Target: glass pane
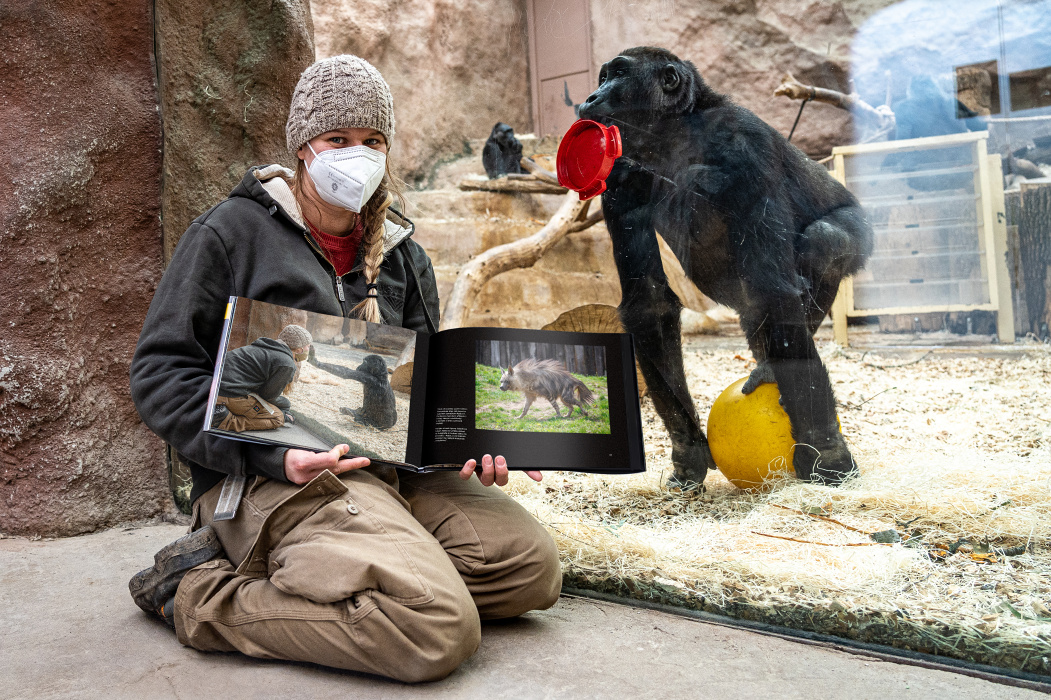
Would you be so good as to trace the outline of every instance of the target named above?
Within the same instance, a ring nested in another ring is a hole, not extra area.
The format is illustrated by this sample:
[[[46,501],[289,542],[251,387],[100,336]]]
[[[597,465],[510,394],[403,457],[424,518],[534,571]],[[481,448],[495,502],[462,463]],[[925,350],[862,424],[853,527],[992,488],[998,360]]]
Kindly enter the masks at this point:
[[[990,299],[984,263],[983,219],[973,143],[949,147],[926,146],[899,153],[869,153],[845,156],[846,185],[858,198],[869,216],[875,236],[874,250],[863,270],[854,277],[854,308],[860,310],[989,304]]]

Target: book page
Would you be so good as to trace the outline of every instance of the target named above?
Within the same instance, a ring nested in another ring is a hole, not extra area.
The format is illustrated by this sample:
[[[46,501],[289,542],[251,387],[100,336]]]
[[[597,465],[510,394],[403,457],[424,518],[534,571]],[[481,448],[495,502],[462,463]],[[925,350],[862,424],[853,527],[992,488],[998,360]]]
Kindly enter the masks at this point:
[[[238,297],[230,320],[213,384],[207,432],[229,438],[323,452],[342,442],[350,446],[349,456],[361,456],[398,465],[407,462],[414,368],[418,351],[426,354],[427,338],[409,329],[302,311]]]
[[[512,469],[557,469],[611,473],[643,472],[644,468],[635,368],[630,337],[624,334],[602,334],[491,328],[470,328],[445,331],[432,338],[423,437],[423,464],[458,462],[488,454],[503,454]]]

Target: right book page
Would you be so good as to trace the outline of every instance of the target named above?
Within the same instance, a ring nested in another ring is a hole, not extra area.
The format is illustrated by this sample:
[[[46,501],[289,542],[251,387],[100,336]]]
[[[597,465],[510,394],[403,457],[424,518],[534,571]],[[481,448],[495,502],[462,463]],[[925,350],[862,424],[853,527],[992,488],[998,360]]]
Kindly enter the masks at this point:
[[[468,458],[480,459],[484,454],[503,455],[512,469],[559,469],[600,473],[633,473],[645,470],[633,347],[630,335],[491,328],[464,328],[445,331],[431,337],[428,355],[421,464],[463,464]]]

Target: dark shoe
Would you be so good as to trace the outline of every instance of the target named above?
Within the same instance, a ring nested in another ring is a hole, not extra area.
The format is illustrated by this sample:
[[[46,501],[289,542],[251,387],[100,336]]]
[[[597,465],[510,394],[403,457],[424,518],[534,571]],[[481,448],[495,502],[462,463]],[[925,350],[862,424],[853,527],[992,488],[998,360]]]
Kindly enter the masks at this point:
[[[213,413],[211,423],[211,428],[217,428],[229,414],[229,410],[226,405],[220,404],[216,404]]]
[[[155,566],[137,573],[129,582],[129,589],[136,604],[144,611],[161,616],[169,625],[173,626],[174,596],[179,583],[189,570],[221,555],[222,547],[213,528],[207,526],[180,538],[160,550],[155,556]],[[167,616],[164,611],[165,607],[170,612]]]
[[[156,612],[171,629],[175,630],[174,611],[174,597],[172,597],[158,610]]]

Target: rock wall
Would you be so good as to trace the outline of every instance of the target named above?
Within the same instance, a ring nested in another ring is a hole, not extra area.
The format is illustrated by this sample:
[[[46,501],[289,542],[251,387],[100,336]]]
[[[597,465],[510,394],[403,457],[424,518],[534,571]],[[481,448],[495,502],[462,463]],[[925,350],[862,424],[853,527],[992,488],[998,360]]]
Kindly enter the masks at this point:
[[[498,119],[512,125],[518,134],[533,131],[524,0],[475,0],[463,4],[444,0],[411,0],[394,4],[375,0],[313,0],[312,9],[318,57],[355,52],[376,64],[393,88],[398,126],[395,165],[413,183],[430,188],[435,165],[464,153],[466,140],[485,138]],[[709,3],[690,0],[590,0],[593,70],[623,49],[638,45],[660,45],[695,63],[714,88],[727,93],[786,134],[794,121],[799,103],[771,96],[786,69],[804,81],[839,90],[847,90],[851,39],[863,21],[895,0],[717,0]],[[828,153],[832,145],[849,142],[852,136],[848,114],[828,105],[808,104],[793,141],[809,153]]]
[[[292,94],[301,72],[314,60],[313,32],[308,0],[156,0],[156,51],[159,79],[159,98],[163,120],[164,181],[162,189],[164,260],[169,260],[181,235],[197,216],[226,197],[252,165],[278,162],[292,167],[293,159],[287,151],[284,129]],[[189,510],[190,473],[171,450],[171,490],[182,511]]]
[[[252,165],[279,162],[290,166],[294,163],[287,152],[284,129],[291,97],[301,71],[314,60],[309,0],[156,0],[157,50],[161,111],[164,129],[164,169],[163,200],[165,260],[169,259],[181,234],[199,214],[223,199]]]
[[[848,87],[851,39],[866,19],[879,9],[894,4],[895,0],[720,0],[713,2],[678,0],[591,0],[593,58],[597,77],[599,66],[627,47],[642,45],[661,46],[696,65],[704,79],[716,90],[731,95],[737,103],[749,109],[784,134],[788,134],[799,110],[799,102],[772,95],[787,70],[802,82],[846,92]],[[832,146],[852,142],[854,133],[848,113],[820,102],[806,105],[792,142],[807,153],[828,154]]]
[[[165,512],[171,509],[160,442],[141,424],[129,397],[128,368],[139,330],[162,267],[159,213],[160,123],[156,108],[149,0],[116,3],[100,0],[61,1],[0,4],[0,42],[4,47],[0,83],[0,278],[4,283],[0,314],[0,533],[69,535]]]
[[[342,53],[357,54],[376,65],[390,85],[394,96],[397,133],[391,155],[392,164],[405,178],[426,186],[435,163],[463,154],[468,140],[487,137],[496,121],[508,122],[519,134],[531,131],[530,95],[524,0],[407,0],[395,4],[380,0],[311,0],[318,59]]]
[[[0,80],[0,276],[6,288],[0,307],[0,533],[67,535],[173,512],[163,444],[141,423],[129,397],[128,368],[146,311],[167,258],[191,219],[224,197],[251,164],[288,161],[283,134],[289,100],[300,71],[314,59],[308,0],[150,1],[64,0],[50,3],[5,3],[0,6],[0,39],[5,47]]]

